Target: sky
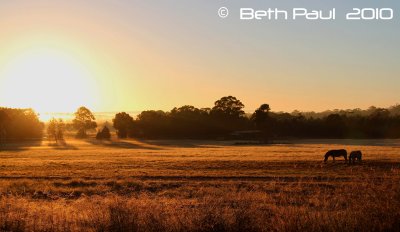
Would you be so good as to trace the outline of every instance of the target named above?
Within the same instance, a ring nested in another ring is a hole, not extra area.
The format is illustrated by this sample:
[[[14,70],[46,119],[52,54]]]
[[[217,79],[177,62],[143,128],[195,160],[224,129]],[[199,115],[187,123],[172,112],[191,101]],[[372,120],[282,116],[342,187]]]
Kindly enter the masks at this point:
[[[399,87],[400,83],[400,17],[400,2],[396,0],[343,0],[331,1],[309,0],[217,0],[160,0],[156,1],[134,0],[36,0],[5,0],[0,2],[0,106],[11,107],[31,107],[40,112],[71,112],[83,104],[96,112],[115,111],[137,111],[149,109],[167,110],[184,105],[193,105],[197,107],[212,107],[214,102],[222,96],[234,95],[244,103],[246,111],[251,112],[263,103],[269,103],[273,111],[321,111],[331,109],[366,108],[372,105],[385,107],[400,103]],[[337,8],[338,20],[328,22],[299,20],[293,21],[243,21],[238,18],[240,7],[250,7],[258,9],[279,8],[289,10],[295,7],[323,10]],[[356,7],[384,7],[394,9],[394,19],[389,21],[345,21],[344,14]],[[227,18],[220,18],[217,13],[219,8],[225,6],[231,11]]]

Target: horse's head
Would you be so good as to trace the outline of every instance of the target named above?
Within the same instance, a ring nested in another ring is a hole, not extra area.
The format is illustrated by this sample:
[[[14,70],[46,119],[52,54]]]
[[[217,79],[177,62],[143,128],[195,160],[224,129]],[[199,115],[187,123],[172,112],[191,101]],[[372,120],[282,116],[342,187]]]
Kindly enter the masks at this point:
[[[329,156],[329,152],[327,152],[324,157],[324,162],[326,162],[328,160]]]

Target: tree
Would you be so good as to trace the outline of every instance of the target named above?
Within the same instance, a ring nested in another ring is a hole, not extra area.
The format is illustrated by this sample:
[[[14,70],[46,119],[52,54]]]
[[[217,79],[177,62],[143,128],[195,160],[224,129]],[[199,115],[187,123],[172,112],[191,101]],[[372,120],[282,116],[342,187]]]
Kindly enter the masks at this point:
[[[209,126],[208,121],[209,116],[208,112],[190,105],[185,105],[178,108],[177,107],[173,108],[169,114],[171,120],[170,129],[171,127],[170,133],[176,138],[199,138],[211,131],[206,127]]]
[[[269,140],[272,134],[272,131],[271,133],[272,128],[271,117],[269,116],[269,112],[271,109],[268,104],[262,104],[259,108],[255,110],[250,119],[253,122],[257,129],[261,131],[265,140]]]
[[[73,124],[74,128],[78,130],[77,135],[78,138],[83,138],[87,136],[86,131],[91,129],[95,129],[97,126],[96,121],[95,123],[95,118],[91,111],[85,107],[81,107],[73,114],[75,115],[75,119],[73,120]]]
[[[5,133],[8,139],[18,140],[19,141],[27,139],[41,139],[43,135],[43,131],[44,125],[39,119],[37,114],[31,109],[20,109],[4,108],[0,108],[0,110],[5,112],[8,118],[3,125],[5,128]]]
[[[9,120],[8,114],[3,110],[1,110],[0,113],[0,147],[3,144],[6,138],[7,133],[6,132],[6,124]]]
[[[65,124],[62,119],[59,119],[57,125],[57,131],[56,135],[58,140],[60,141],[64,141],[64,133],[66,128]]]
[[[56,127],[57,129],[56,123],[57,125],[57,120],[54,118],[52,118],[49,122],[47,127],[47,131],[48,139],[51,140],[53,139],[56,143],[57,141],[57,131]]]
[[[132,117],[128,114],[124,112],[123,112],[116,114],[114,119],[113,120],[113,127],[117,130],[117,134],[119,138],[126,138],[128,135],[129,130],[131,129],[134,122]]]
[[[327,133],[326,136],[332,138],[341,138],[345,136],[346,132],[346,125],[345,121],[346,117],[339,114],[331,114],[324,118],[325,126],[325,133]]]
[[[228,97],[223,97],[215,102],[213,107],[210,112],[210,116],[215,128],[215,134],[219,136],[225,136],[233,131],[245,129],[248,118],[245,117],[245,112],[243,111],[244,105],[242,102],[235,97],[231,96],[226,96]]]
[[[245,116],[245,112],[243,111],[244,105],[242,102],[235,97],[231,96],[226,96],[228,97],[223,97],[215,102],[213,107],[211,111],[211,114],[216,116],[218,117],[236,119],[240,118]]]
[[[111,137],[110,131],[107,126],[104,126],[102,130],[97,133],[96,138],[97,139],[101,140],[104,139],[109,140]]]
[[[270,106],[267,104],[262,104],[253,114],[251,117],[251,119],[255,124],[257,128],[262,129],[266,124],[269,119]]]
[[[65,124],[62,119],[57,119],[53,118],[49,121],[47,129],[48,138],[54,140],[57,144],[58,142],[59,141],[63,141],[64,139]]]
[[[173,136],[171,133],[171,118],[168,113],[160,110],[157,111],[153,110],[149,110],[147,111],[142,111],[138,116],[134,126],[137,130],[132,132],[134,132],[134,134],[138,134],[142,137],[151,138],[156,138],[169,137]]]
[[[271,110],[269,104],[263,104],[252,114],[251,119],[251,121],[255,124],[256,128],[262,132],[264,139],[264,140],[268,141],[272,135],[272,122],[271,118],[269,114],[270,110]]]

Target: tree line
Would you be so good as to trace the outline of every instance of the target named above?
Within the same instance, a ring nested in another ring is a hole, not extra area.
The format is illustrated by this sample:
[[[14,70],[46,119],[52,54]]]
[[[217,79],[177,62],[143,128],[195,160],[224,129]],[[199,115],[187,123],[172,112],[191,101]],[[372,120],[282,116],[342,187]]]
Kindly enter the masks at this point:
[[[158,110],[143,111],[135,118],[124,112],[116,114],[113,120],[113,126],[117,131],[117,135],[121,138],[131,137],[152,139],[167,138],[178,139],[182,138],[191,139],[230,139],[257,139],[263,141],[269,141],[273,139],[292,138],[358,138],[362,139],[371,138],[400,138],[400,105],[395,106],[388,109],[372,107],[367,110],[356,109],[352,110],[337,110],[318,114],[313,112],[303,113],[297,111],[292,113],[278,112],[272,112],[269,104],[263,104],[251,114],[245,114],[244,105],[238,98],[231,96],[227,96],[215,101],[213,108],[198,108],[188,105],[173,109],[167,112]]]
[[[111,139],[110,129],[115,130],[118,138],[169,139],[251,139],[268,142],[274,139],[307,138],[400,138],[400,106],[396,105],[387,109],[372,107],[366,110],[355,109],[351,110],[337,110],[318,113],[296,111],[291,113],[281,112],[272,112],[269,104],[262,104],[251,114],[244,112],[244,104],[234,96],[225,96],[215,102],[212,108],[198,108],[188,105],[176,107],[169,111],[153,110],[147,110],[134,117],[125,112],[117,113],[112,120],[112,125],[107,125],[98,128],[94,115],[87,107],[78,108],[71,123],[66,123],[62,120],[53,118],[47,123],[47,134],[48,138],[57,142],[63,140],[65,130],[70,129],[75,130],[77,138],[87,138],[87,131],[98,129],[96,139]],[[37,114],[31,109],[20,109],[0,108],[0,142],[9,139],[19,140],[35,138],[42,138],[43,134],[44,124],[40,122]]]

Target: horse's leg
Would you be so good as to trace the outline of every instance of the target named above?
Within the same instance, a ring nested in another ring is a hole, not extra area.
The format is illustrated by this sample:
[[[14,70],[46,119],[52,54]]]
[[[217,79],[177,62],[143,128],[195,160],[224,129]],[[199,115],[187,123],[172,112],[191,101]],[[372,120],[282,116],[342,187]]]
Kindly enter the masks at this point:
[[[333,161],[335,162],[335,156],[331,156],[333,157]]]

